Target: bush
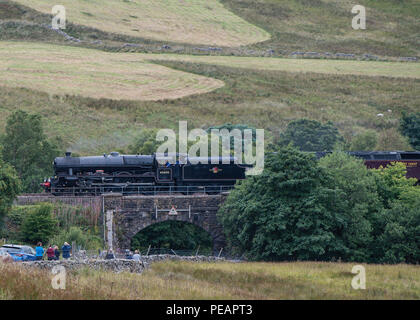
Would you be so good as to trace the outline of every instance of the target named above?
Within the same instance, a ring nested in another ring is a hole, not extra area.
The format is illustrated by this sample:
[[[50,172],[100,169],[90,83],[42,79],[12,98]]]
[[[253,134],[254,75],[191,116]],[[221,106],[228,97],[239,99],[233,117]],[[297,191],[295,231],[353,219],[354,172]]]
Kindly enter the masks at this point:
[[[103,248],[103,242],[101,238],[96,235],[92,234],[90,230],[85,230],[79,227],[73,226],[68,229],[69,230],[64,229],[57,235],[49,239],[49,243],[56,245],[60,247],[66,242],[71,243],[75,242],[77,246],[81,248],[87,250],[95,250]]]
[[[411,145],[415,150],[420,150],[420,112],[409,114],[403,113],[400,123],[400,129],[403,135],[407,136]]]
[[[21,232],[22,240],[29,243],[35,244],[40,241],[46,243],[50,238],[56,234],[58,227],[58,221],[54,218],[52,214],[53,208],[53,204],[41,204],[31,213],[26,215],[23,222]]]
[[[368,130],[364,132],[357,135],[352,139],[350,149],[352,151],[371,151],[376,150],[375,147],[376,147],[378,138],[376,132],[372,130]]]
[[[302,119],[296,120],[289,123],[284,133],[281,134],[277,145],[284,146],[291,144],[303,151],[332,151],[336,146],[344,143],[344,139],[339,133],[337,128],[330,122],[323,124],[315,120]]]

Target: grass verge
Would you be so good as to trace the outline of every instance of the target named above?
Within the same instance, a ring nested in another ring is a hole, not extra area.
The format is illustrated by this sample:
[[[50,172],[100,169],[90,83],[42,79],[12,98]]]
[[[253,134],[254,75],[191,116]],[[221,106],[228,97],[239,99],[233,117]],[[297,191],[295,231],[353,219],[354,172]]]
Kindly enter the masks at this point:
[[[140,275],[124,273],[117,274],[86,269],[68,275],[65,291],[51,289],[51,273],[34,269],[24,270],[17,265],[7,264],[0,265],[0,298],[5,299],[168,299],[192,300],[197,299],[394,299],[420,299],[420,267],[412,265],[366,265],[366,290],[354,290],[351,286],[351,281],[354,276],[351,271],[354,264],[344,263],[302,262],[278,263],[228,263],[208,263],[170,262],[166,261],[153,264],[150,269]]]

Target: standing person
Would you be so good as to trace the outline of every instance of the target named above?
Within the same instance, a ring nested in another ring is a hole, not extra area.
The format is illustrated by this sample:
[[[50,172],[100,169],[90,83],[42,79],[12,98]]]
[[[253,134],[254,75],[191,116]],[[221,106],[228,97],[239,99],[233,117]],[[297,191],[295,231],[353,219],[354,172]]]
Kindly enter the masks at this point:
[[[47,254],[47,258],[49,261],[54,260],[55,256],[55,253],[53,248],[50,244],[46,252]]]
[[[59,249],[57,245],[56,246],[55,244],[54,249],[55,260],[59,260],[60,258],[60,253]]]
[[[70,258],[70,252],[72,247],[71,247],[66,241],[62,247],[62,255],[64,259],[66,259]]]
[[[141,255],[140,255],[138,250],[135,250],[135,252],[132,258],[133,258],[134,261],[140,261]]]
[[[43,249],[41,241],[40,243],[39,241],[35,249],[36,253],[36,260],[43,260],[44,253],[44,249]]]

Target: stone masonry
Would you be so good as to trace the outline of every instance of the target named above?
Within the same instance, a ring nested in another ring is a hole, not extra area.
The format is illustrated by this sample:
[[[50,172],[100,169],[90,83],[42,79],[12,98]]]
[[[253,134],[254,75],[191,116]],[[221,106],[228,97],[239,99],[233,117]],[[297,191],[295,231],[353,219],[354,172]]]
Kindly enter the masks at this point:
[[[173,195],[143,196],[139,195],[133,196],[125,196],[114,193],[96,197],[57,197],[49,195],[23,195],[18,197],[17,204],[22,205],[27,205],[42,202],[62,202],[73,205],[92,206],[101,210],[101,216],[102,227],[104,231],[104,238],[108,247],[112,247],[114,250],[130,248],[131,240],[139,231],[153,224],[170,220],[184,221],[198,226],[207,231],[213,239],[213,246],[215,253],[225,246],[225,240],[221,224],[219,222],[216,214],[220,206],[226,198],[226,194],[216,195],[205,195],[201,194],[193,195]],[[109,227],[109,223],[112,223],[112,227]]]

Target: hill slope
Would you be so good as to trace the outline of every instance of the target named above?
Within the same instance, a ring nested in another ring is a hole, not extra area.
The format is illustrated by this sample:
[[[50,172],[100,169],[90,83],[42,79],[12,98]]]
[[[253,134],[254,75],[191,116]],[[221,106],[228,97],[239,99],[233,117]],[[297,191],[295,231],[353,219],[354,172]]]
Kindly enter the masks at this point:
[[[126,1],[118,0],[88,0],[63,0],[58,3],[66,8],[67,19],[71,22],[99,29],[103,31],[150,39],[187,43],[221,46],[238,46],[266,40],[270,37],[267,32],[254,26],[227,10],[216,0],[155,0],[151,1],[135,0]],[[15,0],[19,3],[45,13],[51,13],[52,3],[41,0]]]

